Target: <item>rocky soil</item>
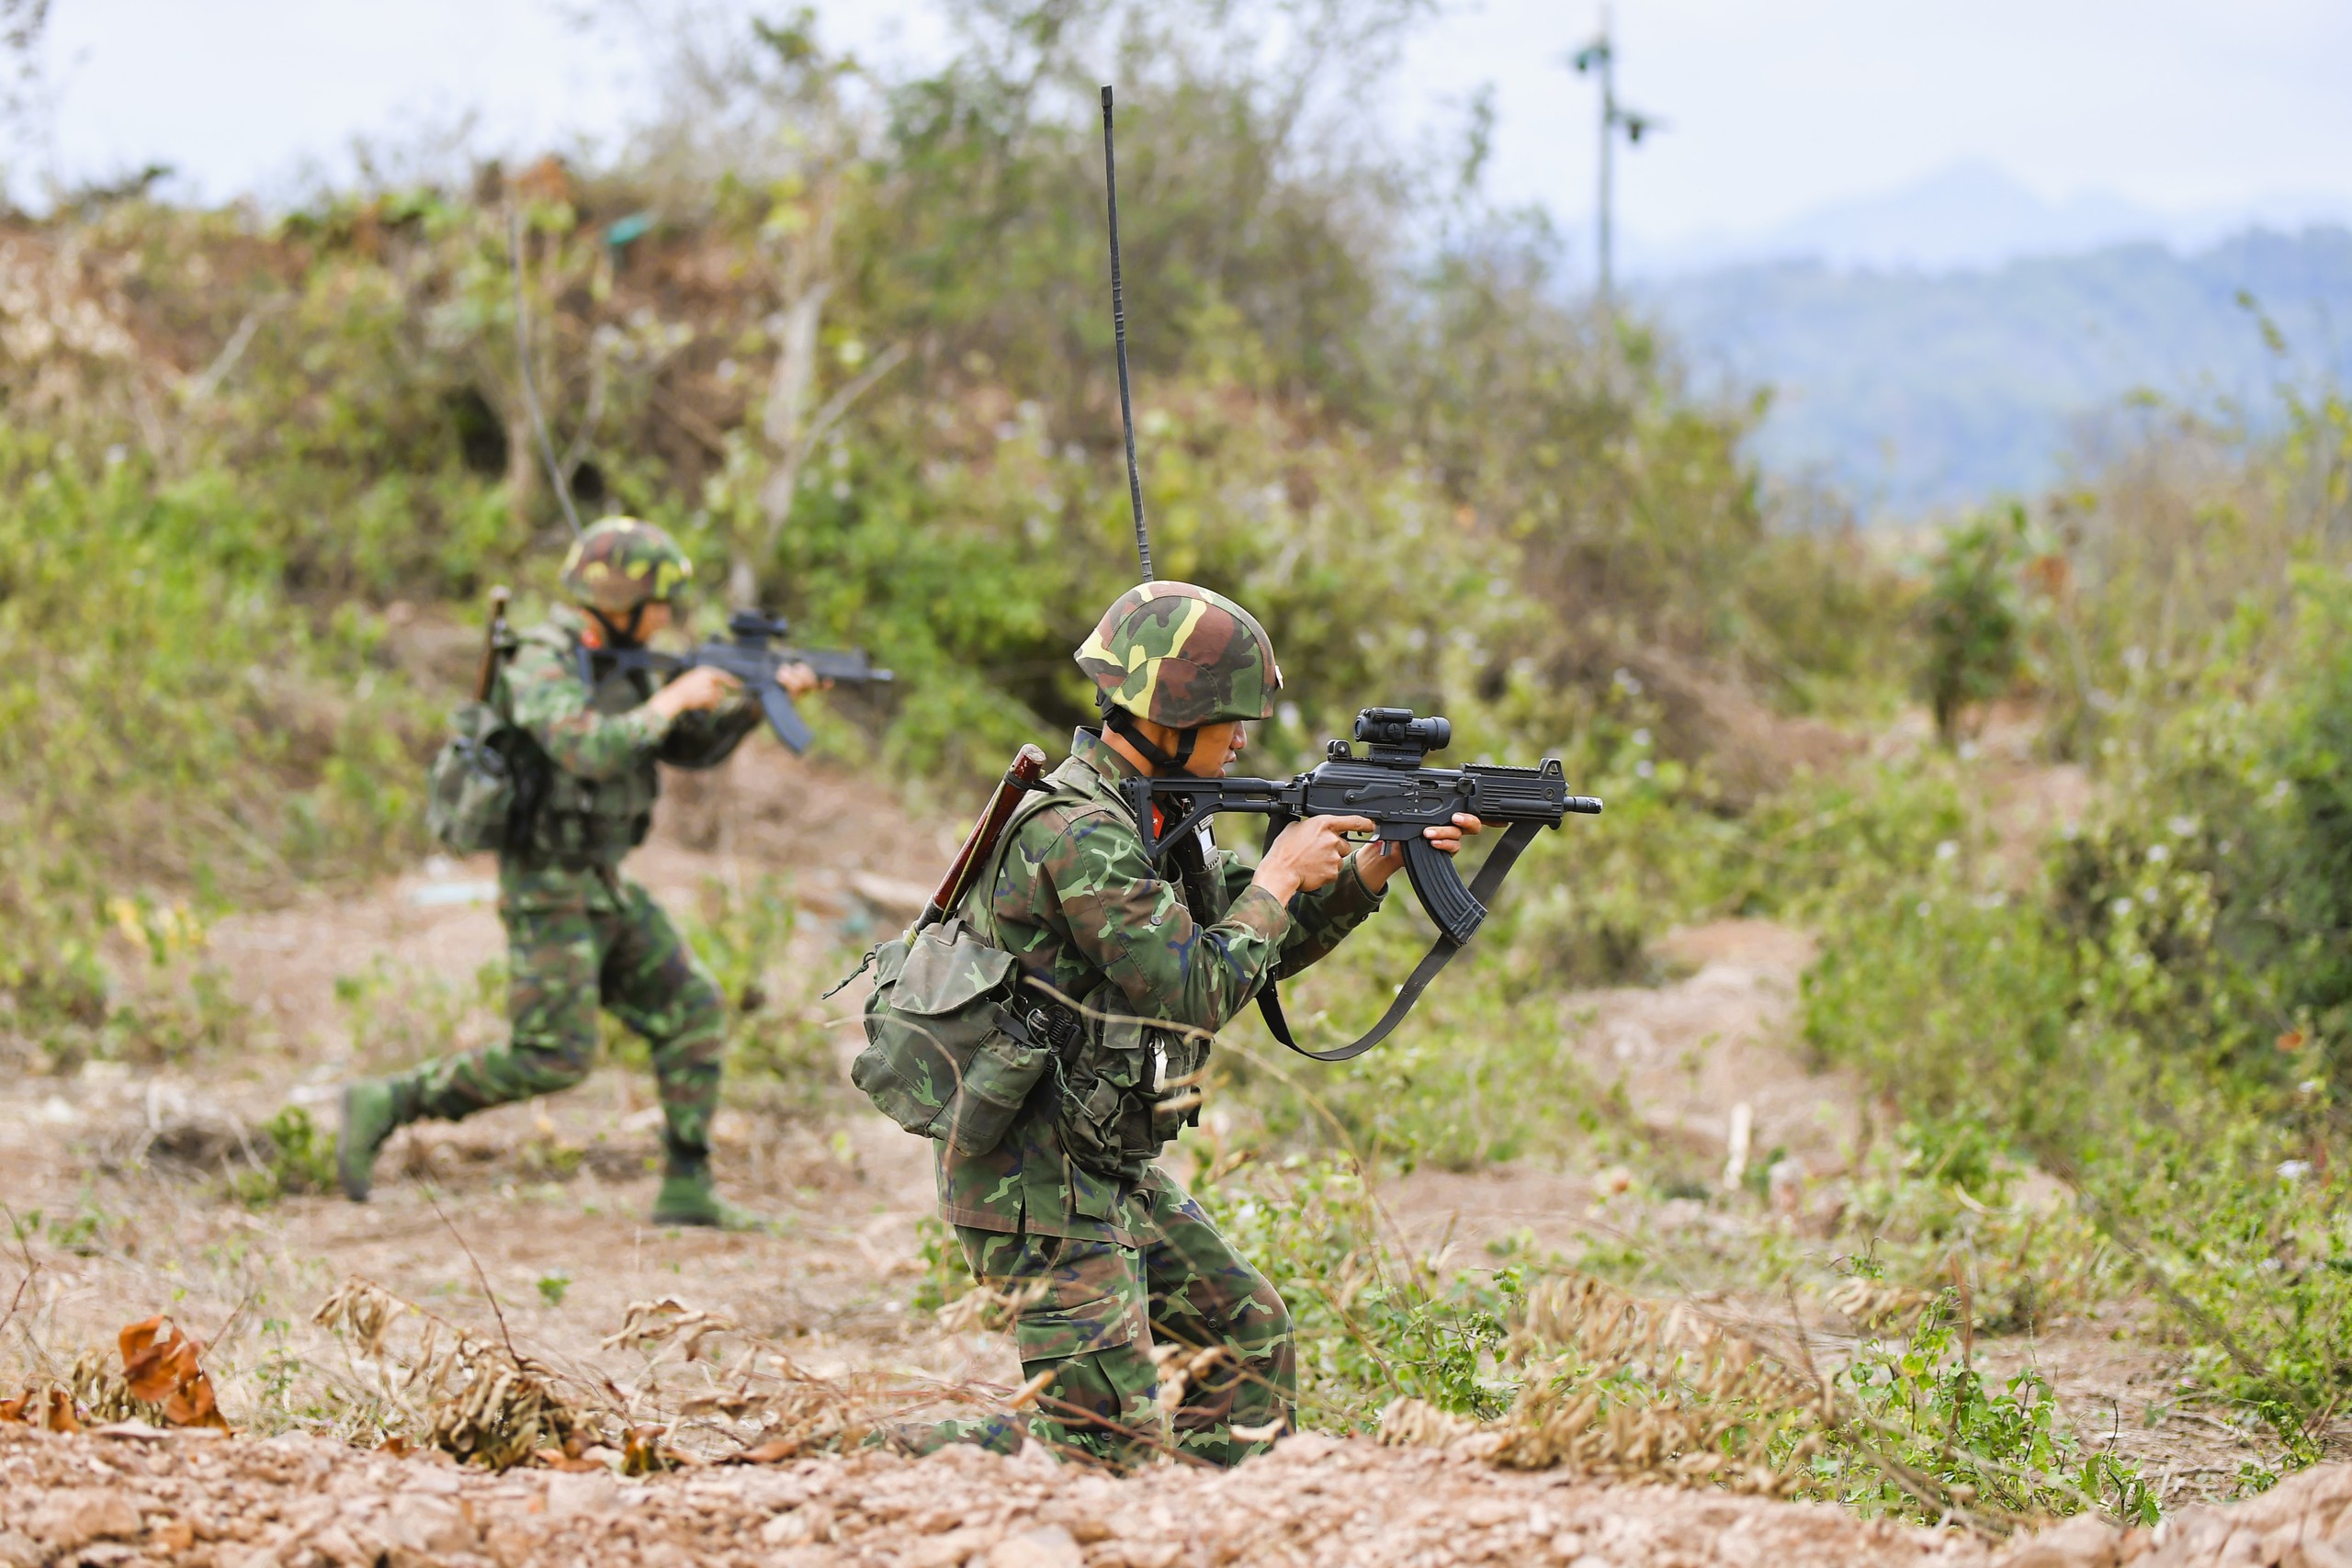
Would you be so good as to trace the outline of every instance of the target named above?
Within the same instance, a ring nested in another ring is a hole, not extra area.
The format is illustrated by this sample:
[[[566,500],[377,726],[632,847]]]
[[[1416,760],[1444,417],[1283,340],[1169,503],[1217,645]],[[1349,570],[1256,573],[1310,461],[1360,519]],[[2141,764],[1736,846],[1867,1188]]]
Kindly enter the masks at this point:
[[[631,1483],[605,1473],[481,1472],[425,1458],[394,1458],[311,1439],[168,1436],[130,1423],[80,1437],[0,1427],[0,1563],[129,1568],[167,1562],[233,1568],[566,1564],[883,1564],[911,1568],[1170,1568],[1233,1563],[1362,1566],[1555,1562],[1578,1568],[1862,1568],[1927,1562],[1959,1568],[2335,1568],[2352,1561],[2352,1466],[2321,1466],[2245,1504],[2186,1510],[2155,1530],[2122,1530],[2086,1519],[2013,1543],[1861,1519],[1826,1506],[1780,1504],[1706,1491],[1596,1487],[1566,1475],[1499,1472],[1462,1457],[1304,1435],[1230,1473],[1169,1467],[1126,1481],[1060,1468],[1033,1450],[1009,1460],[961,1449],[913,1462],[877,1453],[762,1468],[707,1468]]]

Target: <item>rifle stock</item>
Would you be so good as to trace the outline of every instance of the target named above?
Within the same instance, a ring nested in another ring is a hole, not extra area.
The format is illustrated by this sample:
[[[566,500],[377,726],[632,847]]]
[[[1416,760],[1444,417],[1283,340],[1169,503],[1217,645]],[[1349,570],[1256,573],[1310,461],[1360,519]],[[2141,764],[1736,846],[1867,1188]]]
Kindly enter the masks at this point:
[[[962,903],[980,868],[990,858],[1023,794],[1035,788],[1043,778],[1046,759],[1044,750],[1033,743],[1024,743],[1001,781],[913,929],[918,931],[936,923]]]

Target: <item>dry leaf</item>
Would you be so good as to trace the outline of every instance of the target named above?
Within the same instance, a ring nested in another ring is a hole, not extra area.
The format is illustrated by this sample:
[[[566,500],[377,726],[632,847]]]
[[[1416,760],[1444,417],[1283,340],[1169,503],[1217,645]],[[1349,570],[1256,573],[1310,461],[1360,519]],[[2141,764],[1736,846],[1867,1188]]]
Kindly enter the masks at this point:
[[[568,1454],[560,1448],[541,1448],[532,1456],[543,1466],[559,1472],[579,1473],[605,1471],[609,1467],[599,1460]]]
[[[356,1343],[377,1361],[385,1392],[422,1428],[428,1450],[500,1471],[530,1461],[543,1449],[568,1442],[588,1418],[558,1393],[551,1371],[402,1300],[370,1281],[354,1275],[314,1315],[314,1321]],[[416,1346],[396,1353],[390,1340],[393,1325],[413,1319]]]
[[[199,1364],[201,1347],[166,1316],[160,1314],[122,1328],[118,1337],[124,1365],[124,1380],[132,1399],[159,1407],[165,1421],[174,1426],[228,1429],[228,1423],[219,1412],[210,1380]]]
[[[683,1456],[664,1441],[667,1428],[658,1426],[640,1426],[629,1427],[624,1435],[622,1472],[631,1476],[648,1475],[678,1467]]]
[[[0,1402],[0,1423],[39,1427],[54,1433],[76,1433],[84,1430],[83,1414],[64,1388],[52,1386],[45,1390],[29,1390],[21,1395]]]
[[[801,1444],[787,1438],[773,1438],[730,1456],[724,1462],[737,1464],[767,1464],[779,1462],[797,1457],[804,1450]]]

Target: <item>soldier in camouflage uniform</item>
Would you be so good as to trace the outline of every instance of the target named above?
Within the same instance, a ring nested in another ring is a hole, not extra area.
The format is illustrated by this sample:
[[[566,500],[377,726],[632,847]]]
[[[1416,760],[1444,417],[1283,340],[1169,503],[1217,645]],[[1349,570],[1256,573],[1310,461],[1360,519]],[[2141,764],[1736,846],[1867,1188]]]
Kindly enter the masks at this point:
[[[649,1041],[663,1112],[665,1168],[653,1223],[747,1228],[759,1221],[715,1194],[709,1168],[709,1127],[717,1108],[725,1041],[724,1004],[713,979],[645,888],[620,874],[622,858],[647,836],[659,784],[657,763],[690,768],[716,766],[761,719],[733,676],[700,667],[657,689],[643,671],[595,671],[594,650],[640,644],[667,625],[692,564],[664,531],[630,518],[600,521],[572,548],[562,581],[580,610],[558,607],[545,626],[521,636],[491,695],[499,715],[537,744],[540,795],[526,828],[500,858],[500,911],[509,937],[509,1043],[427,1062],[396,1077],[346,1087],[338,1151],[342,1188],[356,1201],[368,1197],[376,1155],[395,1127],[422,1119],[455,1120],[492,1106],[557,1091],[581,1082],[593,1066],[601,1006]],[[777,682],[797,696],[819,684],[805,666],[780,670]]]
[[[1017,956],[1029,985],[1073,1002],[1085,1025],[994,1148],[978,1156],[936,1148],[940,1215],[955,1227],[977,1277],[1019,1300],[1015,1340],[1026,1376],[1052,1373],[1032,1430],[1043,1439],[1128,1465],[1166,1446],[1224,1465],[1260,1450],[1293,1422],[1296,1379],[1289,1315],[1276,1290],[1221,1237],[1194,1201],[1152,1160],[1164,1142],[1194,1115],[1210,1036],[1253,998],[1273,972],[1295,976],[1378,908],[1402,848],[1373,844],[1349,854],[1345,835],[1373,829],[1367,818],[1321,818],[1289,826],[1251,872],[1223,851],[1210,856],[1202,909],[1148,861],[1119,782],[1165,770],[1214,777],[1243,750],[1243,722],[1268,717],[1282,680],[1267,634],[1238,604],[1189,583],[1151,582],[1130,591],[1111,608],[1076,657],[1101,694],[1104,728],[1078,731],[1046,803],[1016,820],[986,897],[969,908],[978,933]],[[1191,1367],[1172,1416],[1159,1405],[1155,1341],[1183,1348]],[[1001,1419],[976,1427],[953,1422],[912,1441],[967,1440],[1001,1445],[1015,1437]],[[1465,815],[1427,835],[1448,853],[1480,825]]]

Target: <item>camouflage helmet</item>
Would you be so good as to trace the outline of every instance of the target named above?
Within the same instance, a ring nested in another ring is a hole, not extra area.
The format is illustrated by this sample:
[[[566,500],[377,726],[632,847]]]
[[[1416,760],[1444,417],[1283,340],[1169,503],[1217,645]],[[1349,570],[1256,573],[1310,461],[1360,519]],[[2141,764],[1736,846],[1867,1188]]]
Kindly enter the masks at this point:
[[[563,586],[577,603],[607,614],[628,614],[644,604],[672,601],[694,575],[691,561],[674,540],[662,528],[631,517],[613,516],[600,520],[587,529],[567,556],[562,576]]]
[[[1261,719],[1270,716],[1283,679],[1270,638],[1259,622],[1238,604],[1211,591],[1185,582],[1153,581],[1131,589],[1113,604],[1074,656],[1081,670],[1093,681],[1105,703],[1170,728],[1184,729],[1230,720]]]

